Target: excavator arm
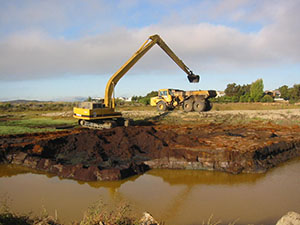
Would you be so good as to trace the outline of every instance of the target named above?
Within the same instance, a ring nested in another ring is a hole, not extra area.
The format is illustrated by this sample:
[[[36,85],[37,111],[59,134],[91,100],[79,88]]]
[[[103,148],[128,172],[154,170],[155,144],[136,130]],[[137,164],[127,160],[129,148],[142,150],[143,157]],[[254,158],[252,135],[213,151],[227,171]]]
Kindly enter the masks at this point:
[[[114,88],[120,79],[125,75],[128,70],[132,68],[139,59],[153,47],[153,45],[158,44],[165,52],[187,75],[189,82],[194,83],[198,83],[199,81],[199,75],[195,75],[175,54],[160,37],[160,36],[156,34],[149,37],[132,57],[111,77],[107,84],[105,92],[105,97],[104,102],[105,106],[109,108],[113,108],[115,107],[114,98],[112,98],[112,93],[113,95]]]
[[[151,41],[152,40],[157,39],[156,43],[160,46],[171,59],[187,74],[187,77],[190,83],[198,83],[200,78],[199,75],[195,75],[183,62],[183,61],[179,59],[176,55],[168,46],[160,37],[159,35],[152,35],[154,36],[150,36]]]

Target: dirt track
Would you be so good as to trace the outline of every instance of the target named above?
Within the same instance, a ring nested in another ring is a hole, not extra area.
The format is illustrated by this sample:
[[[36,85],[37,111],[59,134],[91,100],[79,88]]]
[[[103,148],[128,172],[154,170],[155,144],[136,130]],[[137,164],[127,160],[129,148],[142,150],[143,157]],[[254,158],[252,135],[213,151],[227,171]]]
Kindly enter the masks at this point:
[[[119,127],[101,131],[97,130],[81,129],[49,133],[2,136],[0,140],[0,162],[18,164],[55,174],[62,177],[87,181],[96,180],[118,180],[136,174],[142,173],[147,170],[153,168],[199,169],[216,170],[234,173],[264,172],[271,167],[275,166],[279,163],[300,155],[300,127],[296,125],[283,126],[268,122],[252,121],[243,124],[213,123],[216,121],[229,119],[225,116],[213,117],[208,114],[200,114],[199,118],[208,118],[204,124],[197,123],[192,120],[185,124],[180,123],[185,120],[186,115],[178,112],[181,116],[181,122],[174,125],[164,125],[158,123],[146,126]],[[158,119],[152,116],[151,119],[141,120],[138,124],[150,124]],[[169,116],[172,120],[177,119],[176,112]],[[231,119],[235,116],[230,114]]]

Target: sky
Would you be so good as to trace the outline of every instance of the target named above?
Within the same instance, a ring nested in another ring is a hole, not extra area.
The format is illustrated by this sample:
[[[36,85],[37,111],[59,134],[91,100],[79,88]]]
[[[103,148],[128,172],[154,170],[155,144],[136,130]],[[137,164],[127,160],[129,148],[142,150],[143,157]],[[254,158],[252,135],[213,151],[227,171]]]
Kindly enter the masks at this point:
[[[151,91],[166,88],[173,88],[187,90],[224,90],[228,83],[249,84],[260,78],[264,81],[265,90],[275,89],[283,85],[293,86],[300,83],[300,0],[123,0],[16,0],[0,0],[0,100],[28,99],[43,100],[64,100],[76,97],[103,97],[107,81],[136,51],[150,35],[159,34],[180,59],[196,74],[202,78],[198,84],[190,84],[182,70],[156,45],[120,80],[115,89],[115,96],[120,97],[129,97],[133,95],[144,95]]]

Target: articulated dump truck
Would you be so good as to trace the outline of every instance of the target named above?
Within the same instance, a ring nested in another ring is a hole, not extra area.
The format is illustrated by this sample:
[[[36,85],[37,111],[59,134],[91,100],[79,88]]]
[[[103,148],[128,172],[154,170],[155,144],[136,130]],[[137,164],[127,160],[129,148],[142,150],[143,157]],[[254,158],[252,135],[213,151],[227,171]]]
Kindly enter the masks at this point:
[[[210,104],[209,98],[216,97],[217,94],[215,90],[202,90],[190,91],[186,91],[175,89],[160,89],[158,92],[158,96],[151,98],[150,102],[151,106],[156,106],[158,111],[163,111],[172,110],[177,107],[182,107],[185,112],[189,112],[193,111],[200,112],[209,111],[212,107],[211,102]]]

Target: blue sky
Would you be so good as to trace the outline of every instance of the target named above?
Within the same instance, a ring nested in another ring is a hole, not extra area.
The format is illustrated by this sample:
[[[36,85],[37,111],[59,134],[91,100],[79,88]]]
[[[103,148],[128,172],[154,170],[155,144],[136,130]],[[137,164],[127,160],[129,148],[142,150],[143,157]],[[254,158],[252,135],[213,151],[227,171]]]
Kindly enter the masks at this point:
[[[154,46],[120,81],[116,87],[116,96],[144,95],[150,91],[162,88],[195,89],[208,89],[225,90],[227,83],[248,84],[261,77],[264,81],[265,89],[274,89],[285,84],[289,86],[300,82],[300,27],[300,0],[193,0],[188,1],[176,0],[125,0],[121,1],[87,0],[62,1],[58,0],[45,1],[37,0],[0,0],[0,100],[24,99],[55,100],[80,96],[103,97],[106,84],[111,75],[120,68],[150,35],[159,34],[171,48],[185,63],[190,69],[201,76],[201,82],[197,84],[189,84],[184,73],[158,46]]]

